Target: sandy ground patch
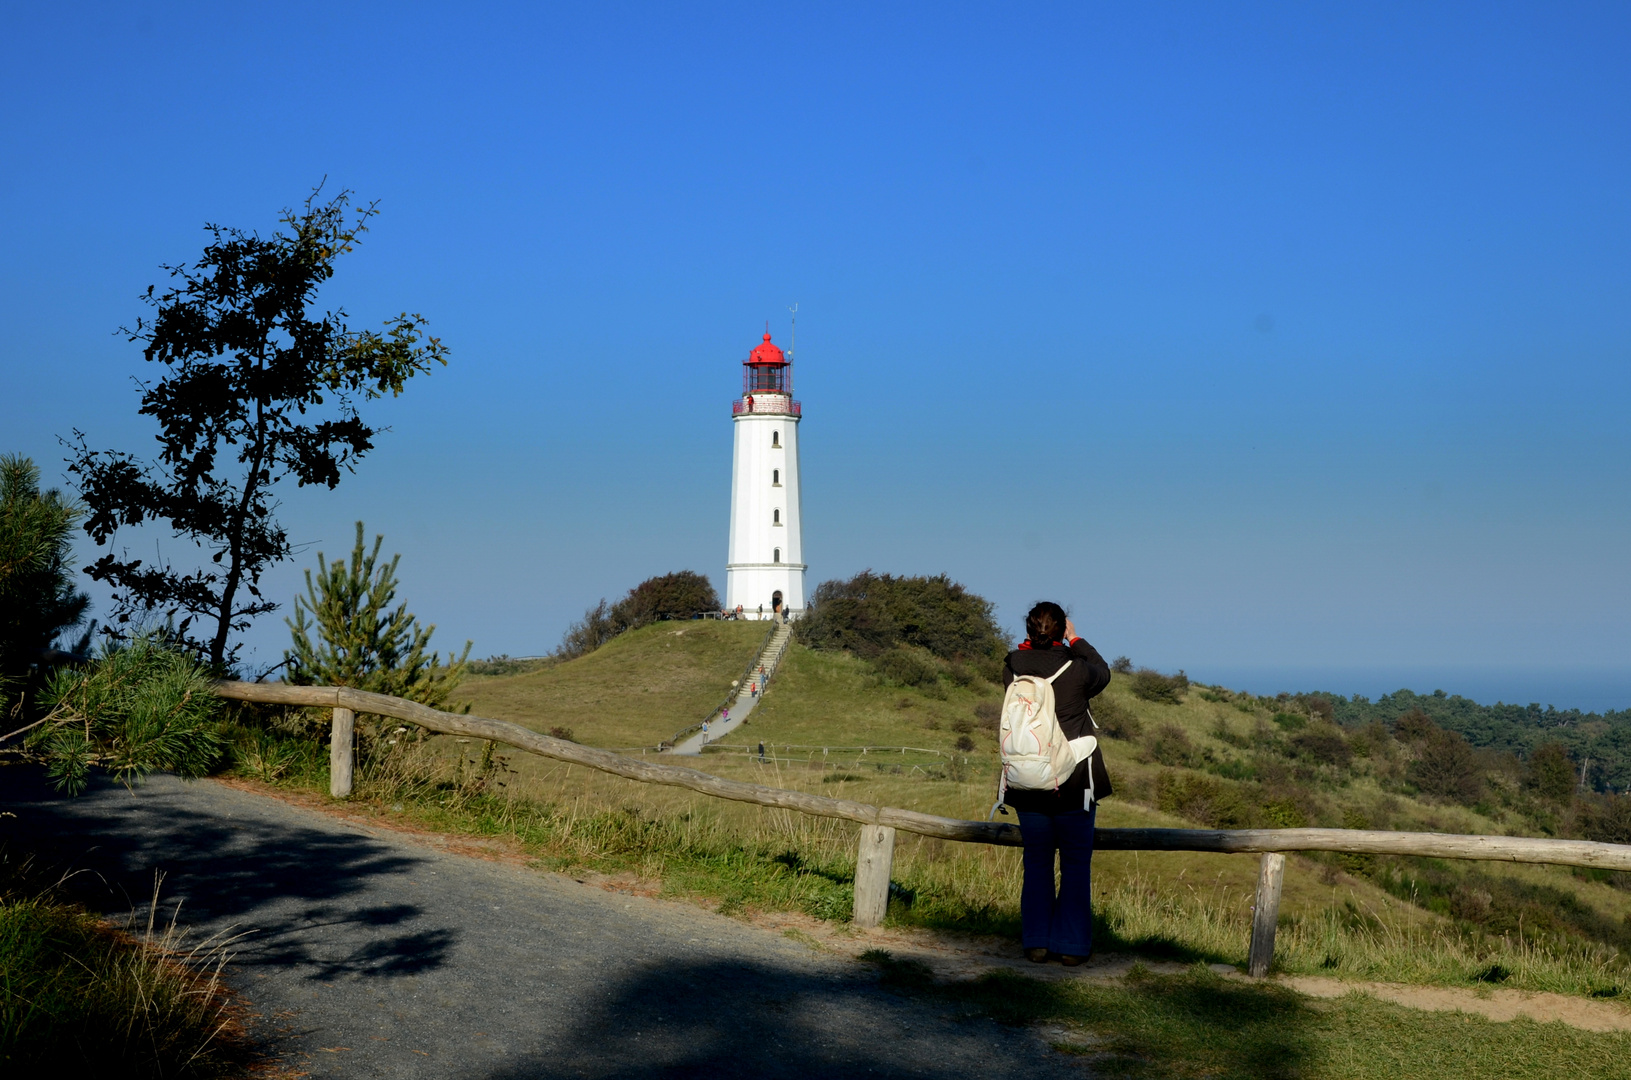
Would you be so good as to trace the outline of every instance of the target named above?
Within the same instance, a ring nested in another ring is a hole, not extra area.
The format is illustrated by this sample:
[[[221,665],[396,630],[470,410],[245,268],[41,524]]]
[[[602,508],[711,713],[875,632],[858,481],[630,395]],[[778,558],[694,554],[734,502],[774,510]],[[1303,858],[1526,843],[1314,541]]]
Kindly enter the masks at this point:
[[[1509,1021],[1523,1017],[1539,1022],[1561,1022],[1572,1027],[1595,1032],[1631,1031],[1631,1010],[1612,1002],[1590,1000],[1561,994],[1503,989],[1479,990],[1370,982],[1351,982],[1319,976],[1284,976],[1277,981],[1311,997],[1332,998],[1357,991],[1394,1003],[1427,1011],[1457,1011],[1480,1016],[1496,1021]]]

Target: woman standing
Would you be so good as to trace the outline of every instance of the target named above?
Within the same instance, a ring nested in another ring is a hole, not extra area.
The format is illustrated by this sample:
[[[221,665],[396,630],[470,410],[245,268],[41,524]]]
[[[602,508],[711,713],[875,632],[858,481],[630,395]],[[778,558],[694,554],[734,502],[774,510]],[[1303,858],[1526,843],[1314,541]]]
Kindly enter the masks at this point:
[[[1101,754],[1096,751],[1054,790],[1007,789],[1004,801],[1018,813],[1023,845],[1022,940],[1027,958],[1040,964],[1054,954],[1068,967],[1083,963],[1092,953],[1091,869],[1097,801],[1111,793]],[[1026,617],[1027,640],[1008,655],[1004,672],[1005,687],[1016,675],[1059,676],[1053,683],[1057,721],[1068,740],[1098,733],[1087,703],[1107,687],[1112,675],[1101,654],[1077,635],[1073,623],[1057,603],[1039,602]],[[1055,893],[1055,851],[1059,858],[1060,882]]]

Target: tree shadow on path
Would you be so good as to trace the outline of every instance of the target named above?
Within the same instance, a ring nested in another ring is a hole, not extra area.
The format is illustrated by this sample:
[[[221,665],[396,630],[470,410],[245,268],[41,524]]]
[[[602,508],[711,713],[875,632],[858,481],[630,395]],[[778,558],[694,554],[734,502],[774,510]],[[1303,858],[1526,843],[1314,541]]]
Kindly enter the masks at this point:
[[[425,861],[359,833],[306,827],[264,810],[254,799],[213,784],[186,789],[174,777],[155,776],[132,792],[101,779],[78,798],[56,794],[40,769],[11,764],[0,769],[0,812],[0,837],[11,860],[32,856],[36,879],[65,878],[59,892],[93,910],[115,917],[145,911],[152,898],[156,874],[163,874],[159,917],[167,919],[180,903],[179,922],[212,933],[244,933],[232,947],[234,964],[242,968],[300,966],[308,978],[331,979],[346,974],[389,977],[420,973],[443,965],[456,933],[448,928],[415,926],[422,910],[402,901],[396,883],[420,870]]]
[[[936,1001],[905,998],[882,988],[870,972],[839,975],[748,961],[649,964],[590,993],[565,1034],[553,1040],[547,1050],[481,1075],[490,1080],[548,1080],[571,1077],[653,1080],[687,1077],[817,1080],[867,1076],[905,1080],[975,1077],[1034,1080],[1085,1075],[1081,1062],[1053,1052],[1032,1027],[998,1025],[980,1014]]]

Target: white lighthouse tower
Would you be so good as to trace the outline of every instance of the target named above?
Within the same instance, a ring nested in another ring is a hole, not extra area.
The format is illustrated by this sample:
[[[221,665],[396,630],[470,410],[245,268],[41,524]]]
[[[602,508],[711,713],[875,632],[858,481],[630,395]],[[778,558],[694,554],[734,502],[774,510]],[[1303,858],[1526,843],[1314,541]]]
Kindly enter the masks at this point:
[[[743,392],[732,404],[734,440],[731,513],[725,604],[732,610],[740,607],[746,618],[771,618],[778,611],[796,618],[805,607],[804,577],[806,569],[802,556],[798,442],[801,403],[792,399],[791,356],[773,344],[769,332],[744,362]]]

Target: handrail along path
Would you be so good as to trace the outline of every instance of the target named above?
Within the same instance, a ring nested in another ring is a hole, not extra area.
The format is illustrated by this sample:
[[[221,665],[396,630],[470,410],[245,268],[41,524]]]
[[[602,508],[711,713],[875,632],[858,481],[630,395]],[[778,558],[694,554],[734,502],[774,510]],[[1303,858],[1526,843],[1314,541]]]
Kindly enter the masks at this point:
[[[1013,823],[963,820],[727,779],[700,770],[645,760],[544,735],[512,722],[448,713],[396,697],[348,688],[223,681],[214,684],[219,697],[248,702],[332,708],[334,715],[331,737],[331,795],[343,798],[352,794],[354,716],[358,711],[410,722],[434,732],[499,742],[543,756],[638,781],[685,788],[717,798],[854,821],[863,825],[855,881],[855,923],[864,926],[878,926],[886,912],[895,830],[953,841],[1021,846],[1020,829]],[[1563,865],[1631,872],[1631,846],[1597,842],[1516,837],[1316,828],[1224,830],[1218,829],[1100,828],[1094,832],[1097,850],[1157,850],[1263,854],[1249,963],[1251,975],[1265,975],[1270,967],[1285,852],[1314,851],[1384,854]]]

